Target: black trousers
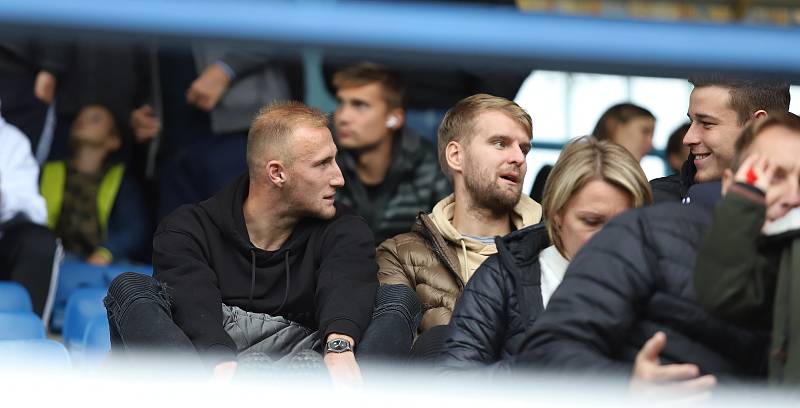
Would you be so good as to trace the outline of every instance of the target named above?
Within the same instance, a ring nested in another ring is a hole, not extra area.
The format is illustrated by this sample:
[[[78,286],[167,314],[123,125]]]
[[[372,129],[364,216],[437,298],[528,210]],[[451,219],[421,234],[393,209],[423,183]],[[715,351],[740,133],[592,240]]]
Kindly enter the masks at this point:
[[[198,352],[189,338],[173,320],[170,295],[167,287],[152,277],[128,272],[120,275],[113,280],[104,302],[108,315],[111,338],[112,354],[117,361],[137,362],[168,359],[189,370],[202,372],[204,367],[211,368],[220,361],[222,356]],[[246,359],[258,355],[277,363],[290,365],[314,353],[321,364],[322,342],[318,331],[281,317],[246,311],[237,307],[220,304],[223,316],[222,326],[235,343],[237,356]]]
[[[0,238],[0,280],[10,280],[18,282],[26,288],[31,296],[34,312],[44,319],[49,318],[49,314],[57,283],[57,268],[55,264],[55,258],[57,246],[57,239],[54,233],[47,228],[43,226],[24,221],[19,221],[0,227],[2,234]]]
[[[444,325],[430,328],[420,335],[416,336],[417,330],[421,320],[422,312],[422,307],[414,290],[404,285],[381,285],[378,290],[371,322],[364,334],[362,341],[358,348],[359,361],[381,362],[385,363],[400,362],[411,364],[434,364],[442,353],[446,337],[449,333],[449,326]]]
[[[112,355],[116,358],[124,357],[131,360],[152,356],[156,352],[183,360],[183,364],[194,364],[200,367],[200,361],[193,344],[181,329],[173,322],[169,296],[166,286],[149,276],[130,272],[126,272],[116,277],[112,282],[104,301],[109,322]]]

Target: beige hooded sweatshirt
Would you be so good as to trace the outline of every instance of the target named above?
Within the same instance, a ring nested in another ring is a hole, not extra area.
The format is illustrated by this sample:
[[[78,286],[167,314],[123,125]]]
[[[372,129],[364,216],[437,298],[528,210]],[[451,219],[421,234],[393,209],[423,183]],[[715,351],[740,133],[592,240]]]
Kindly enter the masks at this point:
[[[430,216],[434,222],[444,238],[460,247],[459,255],[462,277],[465,283],[471,278],[477,268],[490,256],[497,252],[495,243],[485,244],[473,238],[463,236],[452,224],[455,207],[455,199],[453,193],[435,205]],[[542,212],[541,205],[526,195],[522,195],[520,200],[512,211],[511,220],[517,230],[537,223],[541,220]]]

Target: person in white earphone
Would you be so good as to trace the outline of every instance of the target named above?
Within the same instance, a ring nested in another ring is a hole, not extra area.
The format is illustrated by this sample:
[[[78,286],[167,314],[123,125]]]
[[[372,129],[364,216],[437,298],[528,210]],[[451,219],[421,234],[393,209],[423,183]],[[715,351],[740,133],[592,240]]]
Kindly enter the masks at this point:
[[[335,73],[333,80],[338,103],[334,119],[336,139],[339,150],[337,160],[345,178],[345,185],[337,195],[337,200],[351,207],[367,220],[375,235],[376,244],[399,233],[407,232],[412,225],[418,212],[428,210],[451,191],[449,184],[442,175],[437,162],[435,145],[404,127],[405,115],[403,104],[405,89],[401,79],[386,67],[377,64],[363,63],[345,68]]]

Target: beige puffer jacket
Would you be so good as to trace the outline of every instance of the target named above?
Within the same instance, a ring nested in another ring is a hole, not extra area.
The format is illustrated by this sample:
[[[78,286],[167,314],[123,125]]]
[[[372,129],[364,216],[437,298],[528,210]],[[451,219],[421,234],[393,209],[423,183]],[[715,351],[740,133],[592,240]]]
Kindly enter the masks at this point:
[[[431,214],[420,214],[412,228],[411,232],[398,235],[385,241],[378,247],[376,258],[379,268],[378,276],[380,284],[401,284],[414,288],[423,307],[423,315],[419,333],[438,325],[448,324],[456,302],[463,290],[465,284],[483,261],[496,252],[495,244],[485,244],[472,238],[463,236],[453,227],[454,197],[452,194],[436,204]],[[512,220],[517,229],[538,223],[541,218],[541,205],[524,195],[513,211]]]

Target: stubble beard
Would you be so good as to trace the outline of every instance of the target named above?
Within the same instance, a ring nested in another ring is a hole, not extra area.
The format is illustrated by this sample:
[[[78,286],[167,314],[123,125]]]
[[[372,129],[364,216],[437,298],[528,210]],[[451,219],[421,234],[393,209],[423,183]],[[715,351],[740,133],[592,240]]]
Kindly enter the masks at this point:
[[[490,211],[496,215],[502,215],[511,213],[521,198],[520,190],[514,191],[499,185],[496,181],[496,176],[490,170],[477,168],[474,167],[470,169],[468,177],[465,177],[465,185],[476,207],[485,209]]]

